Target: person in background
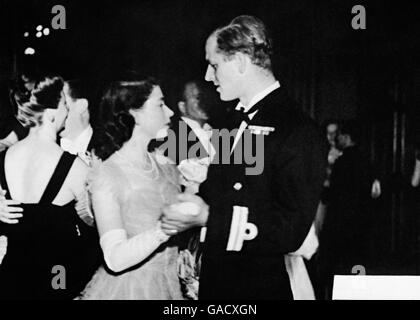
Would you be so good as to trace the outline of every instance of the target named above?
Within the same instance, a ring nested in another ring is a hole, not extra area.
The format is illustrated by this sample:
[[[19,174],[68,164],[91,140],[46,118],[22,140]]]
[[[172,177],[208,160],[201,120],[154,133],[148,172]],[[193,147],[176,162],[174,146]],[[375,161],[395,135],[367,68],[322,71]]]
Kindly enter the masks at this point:
[[[182,143],[189,143],[191,142],[200,144],[199,152],[195,154],[190,154],[190,148],[187,146],[187,158],[199,158],[208,157],[210,163],[215,153],[215,151],[210,141],[212,127],[208,124],[210,107],[209,105],[210,101],[205,84],[197,80],[194,80],[186,83],[183,88],[181,98],[178,103],[178,107],[181,116],[174,128],[180,129],[181,126],[186,126],[187,132],[186,137],[179,137],[183,140]],[[177,163],[180,163],[183,159],[179,158]],[[177,119],[173,120],[176,124]]]
[[[90,163],[90,154],[92,150],[94,130],[91,123],[95,116],[95,109],[97,106],[95,86],[88,79],[75,79],[66,81],[63,88],[67,106],[69,111],[66,120],[64,129],[60,133],[60,146],[66,151],[79,156],[84,161],[89,165]]]
[[[18,105],[18,118],[25,126],[30,128],[28,136],[0,154],[0,182],[2,190],[2,198],[21,206],[21,213],[14,213],[14,217],[6,216],[4,211],[0,212],[0,233],[7,242],[0,268],[0,298],[5,299],[70,299],[75,297],[85,284],[83,277],[85,270],[84,252],[85,248],[85,228],[90,228],[80,217],[85,214],[75,209],[77,200],[85,197],[86,191],[85,186],[88,167],[75,156],[63,151],[56,143],[57,133],[63,128],[67,113],[63,87],[64,83],[61,77],[55,76],[43,78],[32,92],[30,100]],[[65,273],[65,279],[54,281],[54,276],[58,270]]]
[[[341,156],[342,152],[337,148],[336,141],[338,133],[339,127],[339,122],[334,120],[330,120],[325,127],[326,129],[326,134],[327,138],[330,148],[328,156],[328,162],[331,167],[340,155]],[[329,177],[330,173],[330,171],[328,175]]]
[[[323,127],[325,128],[326,138],[329,147],[328,158],[328,163],[326,171],[326,178],[323,185],[323,189],[321,197],[321,201],[319,204],[315,220],[315,225],[318,236],[322,230],[323,223],[325,218],[327,207],[327,201],[330,184],[330,178],[333,166],[336,160],[342,155],[342,151],[337,148],[337,138],[339,127],[339,121],[330,119],[325,122]]]
[[[368,265],[370,238],[372,223],[372,185],[375,180],[371,166],[359,148],[360,134],[360,127],[357,120],[349,120],[340,126],[337,138],[337,147],[342,151],[342,155],[335,161],[332,170],[327,201],[328,207],[321,235],[320,248],[320,255],[323,277],[326,288],[326,297],[331,298],[333,279],[335,274],[350,274],[354,265]]]
[[[25,85],[21,77],[19,80],[10,84],[2,84],[0,87],[0,151],[4,150],[20,140],[26,137],[29,131],[29,130],[22,125],[16,118],[17,110],[17,101],[21,103],[21,104],[29,100],[31,90],[35,84],[35,80],[31,80],[29,85]]]
[[[175,116],[171,118],[171,125],[167,136],[152,142],[149,147],[151,149],[159,147],[168,158],[178,165],[184,161],[190,159],[201,159],[208,158],[210,163],[215,153],[214,148],[211,143],[211,127],[208,123],[209,118],[210,102],[207,88],[201,81],[193,80],[185,83],[181,88],[177,105],[179,112],[179,116]]]

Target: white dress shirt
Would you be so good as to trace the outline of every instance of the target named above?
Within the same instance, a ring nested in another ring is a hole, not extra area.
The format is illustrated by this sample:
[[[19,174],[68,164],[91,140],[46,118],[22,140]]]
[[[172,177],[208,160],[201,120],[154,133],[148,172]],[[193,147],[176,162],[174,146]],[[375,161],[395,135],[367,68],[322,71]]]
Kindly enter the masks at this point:
[[[193,131],[205,149],[210,158],[210,162],[212,161],[216,152],[211,142],[212,130],[211,126],[206,123],[202,128],[198,122],[192,119],[185,117],[181,117],[182,120],[187,123],[187,124]]]
[[[196,121],[186,117],[181,117],[181,119],[187,123],[196,135],[208,154],[209,154],[208,163],[206,163],[207,170],[214,157],[216,152],[211,142],[212,130],[211,126],[206,123],[203,127]],[[200,241],[204,243],[207,228],[202,226],[200,234]],[[195,185],[195,193],[198,192],[199,185]],[[190,188],[194,190],[194,187]],[[206,174],[207,176],[207,171]]]
[[[253,97],[248,105],[246,106],[239,102],[235,109],[235,110],[239,110],[244,107],[244,112],[248,112],[252,107],[264,98],[269,94],[280,87],[280,83],[277,81],[265,89]],[[235,147],[241,136],[245,130],[248,124],[244,121],[242,121],[239,128],[237,133],[232,147],[231,152],[232,153]],[[258,110],[248,115],[249,119],[252,120],[252,119],[258,111]]]
[[[89,125],[77,138],[73,140],[63,137],[60,141],[60,145],[63,150],[75,155],[77,155],[85,162],[89,165],[89,160],[86,154],[88,146],[93,134],[93,128]]]

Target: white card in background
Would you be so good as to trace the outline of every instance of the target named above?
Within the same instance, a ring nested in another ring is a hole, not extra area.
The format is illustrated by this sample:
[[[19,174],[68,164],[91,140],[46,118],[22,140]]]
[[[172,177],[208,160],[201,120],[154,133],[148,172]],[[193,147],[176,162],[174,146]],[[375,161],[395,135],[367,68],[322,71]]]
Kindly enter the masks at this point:
[[[333,295],[332,299],[335,300],[420,300],[420,276],[406,276],[402,275],[398,276],[361,275],[350,276],[349,275],[334,275]]]

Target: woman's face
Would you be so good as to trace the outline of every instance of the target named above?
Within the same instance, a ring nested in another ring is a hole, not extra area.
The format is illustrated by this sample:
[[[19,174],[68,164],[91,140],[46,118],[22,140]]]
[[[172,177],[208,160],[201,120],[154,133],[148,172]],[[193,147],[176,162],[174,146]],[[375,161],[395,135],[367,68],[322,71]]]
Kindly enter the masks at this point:
[[[163,131],[167,131],[170,120],[170,117],[174,114],[171,109],[167,107],[164,101],[164,97],[160,87],[159,86],[155,86],[150,95],[148,99],[140,110],[133,110],[132,114],[135,118],[136,122],[140,127],[140,130],[145,134],[151,139],[161,136]]]

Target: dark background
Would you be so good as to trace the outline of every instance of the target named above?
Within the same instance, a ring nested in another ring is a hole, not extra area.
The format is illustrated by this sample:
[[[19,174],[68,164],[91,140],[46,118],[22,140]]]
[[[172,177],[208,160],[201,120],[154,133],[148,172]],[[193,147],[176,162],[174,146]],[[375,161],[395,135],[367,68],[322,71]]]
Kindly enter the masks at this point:
[[[227,23],[239,14],[252,14],[262,19],[270,29],[276,50],[273,61],[276,75],[281,83],[308,113],[320,124],[328,118],[346,119],[358,118],[362,126],[363,140],[362,147],[374,165],[382,183],[383,194],[375,205],[375,228],[372,232],[372,259],[377,262],[372,272],[417,272],[420,220],[419,192],[409,186],[414,160],[414,147],[419,144],[420,70],[419,61],[420,23],[419,6],[413,2],[360,1],[340,0],[313,1],[293,0],[232,0],[112,1],[70,1],[0,0],[0,81],[3,83],[28,67],[58,73],[67,79],[87,75],[102,81],[115,77],[125,70],[133,70],[142,74],[151,74],[160,78],[170,107],[175,107],[177,87],[189,78],[203,78],[205,71],[204,46],[206,38],[217,26]],[[39,24],[50,27],[53,16],[50,9],[58,3],[66,8],[66,30],[51,30],[49,37],[35,38],[35,27]],[[351,23],[353,16],[351,10],[354,5],[364,5],[367,13],[367,30],[352,30]],[[214,106],[214,114],[221,118],[226,104],[220,103]],[[22,53],[29,44],[37,53],[29,58]],[[31,32],[29,38],[22,37],[25,31]],[[4,112],[7,106],[2,105],[0,111]]]

